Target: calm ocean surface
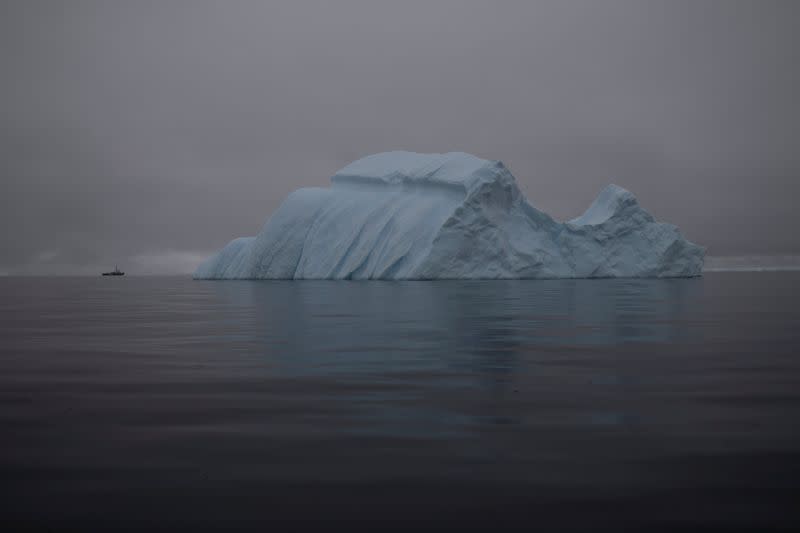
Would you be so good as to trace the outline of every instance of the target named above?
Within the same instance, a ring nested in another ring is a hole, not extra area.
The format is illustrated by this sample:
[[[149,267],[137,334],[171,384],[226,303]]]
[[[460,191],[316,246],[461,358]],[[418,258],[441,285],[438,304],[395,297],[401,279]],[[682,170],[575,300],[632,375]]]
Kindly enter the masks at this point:
[[[377,530],[431,527],[674,531],[679,529],[768,530],[800,526],[800,272],[710,273],[701,279],[431,282],[209,282],[176,277],[74,278],[0,278],[0,524],[20,529],[257,529],[324,528],[325,520]]]

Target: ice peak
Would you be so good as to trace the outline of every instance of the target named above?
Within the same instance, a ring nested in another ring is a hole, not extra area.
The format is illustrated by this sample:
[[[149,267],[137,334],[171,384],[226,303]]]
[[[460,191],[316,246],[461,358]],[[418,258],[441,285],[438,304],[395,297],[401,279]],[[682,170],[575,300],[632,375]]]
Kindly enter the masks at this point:
[[[615,184],[609,184],[601,191],[587,210],[580,216],[570,221],[571,224],[578,225],[597,225],[605,222],[629,208],[638,208],[638,202],[635,196],[629,191]]]

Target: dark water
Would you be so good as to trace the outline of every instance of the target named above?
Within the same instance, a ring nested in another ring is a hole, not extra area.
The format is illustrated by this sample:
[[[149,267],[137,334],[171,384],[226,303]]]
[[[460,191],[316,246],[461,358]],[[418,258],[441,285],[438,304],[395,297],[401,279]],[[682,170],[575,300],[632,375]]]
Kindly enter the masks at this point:
[[[0,521],[18,529],[220,529],[286,530],[361,526],[372,531],[428,528],[559,530],[768,530],[800,526],[800,322],[798,273],[714,273],[701,279],[483,282],[195,282],[184,278],[0,279]]]

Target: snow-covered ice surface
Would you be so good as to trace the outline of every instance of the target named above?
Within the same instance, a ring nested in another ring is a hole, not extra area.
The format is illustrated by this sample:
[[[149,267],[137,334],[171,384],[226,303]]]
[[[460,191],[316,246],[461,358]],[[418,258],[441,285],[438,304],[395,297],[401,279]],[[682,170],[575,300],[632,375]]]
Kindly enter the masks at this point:
[[[607,186],[583,215],[562,224],[531,205],[522,195],[513,176],[500,161],[487,161],[465,153],[423,154],[396,151],[372,155],[351,163],[333,175],[331,188],[304,188],[292,192],[255,237],[236,238],[197,268],[194,277],[200,279],[444,279],[642,277],[685,277],[701,275],[705,249],[684,239],[674,225],[656,221],[627,190],[614,185]]]

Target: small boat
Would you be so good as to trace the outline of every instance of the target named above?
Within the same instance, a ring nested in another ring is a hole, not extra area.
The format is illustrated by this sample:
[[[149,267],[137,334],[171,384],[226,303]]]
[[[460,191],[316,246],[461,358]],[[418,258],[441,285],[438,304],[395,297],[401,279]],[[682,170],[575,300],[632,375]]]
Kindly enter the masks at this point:
[[[112,271],[108,272],[104,272],[103,271],[102,276],[124,276],[125,274],[124,272],[119,270],[117,266],[115,264],[115,269]]]

